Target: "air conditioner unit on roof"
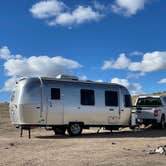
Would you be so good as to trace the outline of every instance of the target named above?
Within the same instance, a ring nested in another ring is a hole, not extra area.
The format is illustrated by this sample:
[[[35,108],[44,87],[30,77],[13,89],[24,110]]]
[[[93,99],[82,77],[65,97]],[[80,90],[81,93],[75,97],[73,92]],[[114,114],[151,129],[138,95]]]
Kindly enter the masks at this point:
[[[61,74],[56,76],[57,79],[70,80],[76,80],[74,81],[79,80],[77,76],[65,75],[66,74]]]

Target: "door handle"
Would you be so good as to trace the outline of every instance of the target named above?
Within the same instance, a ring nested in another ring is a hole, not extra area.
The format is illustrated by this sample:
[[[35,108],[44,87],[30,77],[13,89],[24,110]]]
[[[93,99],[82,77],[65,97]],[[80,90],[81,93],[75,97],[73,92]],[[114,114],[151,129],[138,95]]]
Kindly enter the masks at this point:
[[[40,107],[36,107],[36,109],[40,109]]]
[[[109,111],[114,111],[114,109],[110,108]]]

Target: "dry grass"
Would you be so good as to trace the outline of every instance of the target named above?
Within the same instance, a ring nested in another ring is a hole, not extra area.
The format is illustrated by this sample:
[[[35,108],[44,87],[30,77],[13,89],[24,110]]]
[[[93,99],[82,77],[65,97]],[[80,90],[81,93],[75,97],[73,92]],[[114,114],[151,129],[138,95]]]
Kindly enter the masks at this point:
[[[13,126],[11,125],[9,111],[8,104],[6,103],[1,103],[0,106],[0,131],[2,132],[4,130],[9,130],[7,131],[13,130]]]
[[[8,104],[0,104],[0,166],[6,165],[17,166],[58,166],[112,166],[145,166],[149,165],[154,166],[166,166],[166,156],[162,155],[151,155],[147,153],[150,150],[155,148],[160,145],[166,145],[166,131],[162,130],[156,130],[148,129],[144,131],[139,131],[133,132],[128,129],[121,130],[121,131],[112,133],[108,132],[102,131],[98,134],[96,133],[97,129],[96,130],[84,131],[83,135],[79,137],[72,138],[67,135],[65,136],[55,136],[52,131],[45,131],[44,129],[32,130],[32,139],[29,140],[25,131],[23,139],[19,137],[19,131],[15,130],[14,127],[10,123],[8,108]]]

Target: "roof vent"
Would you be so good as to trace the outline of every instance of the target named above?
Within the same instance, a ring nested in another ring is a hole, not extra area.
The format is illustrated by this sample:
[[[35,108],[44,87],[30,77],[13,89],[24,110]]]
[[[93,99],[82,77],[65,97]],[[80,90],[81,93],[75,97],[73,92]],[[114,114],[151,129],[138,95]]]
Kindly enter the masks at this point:
[[[57,79],[70,80],[78,81],[79,80],[77,76],[65,75],[66,74],[61,74],[56,76]]]

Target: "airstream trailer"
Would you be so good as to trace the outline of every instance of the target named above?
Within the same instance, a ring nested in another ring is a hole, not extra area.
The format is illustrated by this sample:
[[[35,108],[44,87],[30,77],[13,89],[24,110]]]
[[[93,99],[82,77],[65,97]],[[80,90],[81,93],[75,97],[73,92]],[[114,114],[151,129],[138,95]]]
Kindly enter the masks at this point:
[[[131,126],[131,97],[127,89],[121,85],[110,83],[103,83],[88,81],[83,81],[79,80],[76,76],[61,75],[61,77],[57,78],[36,77],[30,78],[25,78],[21,79],[17,82],[12,94],[10,104],[10,115],[12,123],[17,126],[30,128],[33,127],[48,127],[55,131],[55,133],[62,134],[67,130],[69,134],[73,136],[81,134],[82,129],[87,129],[91,127],[103,127],[108,130],[118,129],[120,127],[127,126]]]

